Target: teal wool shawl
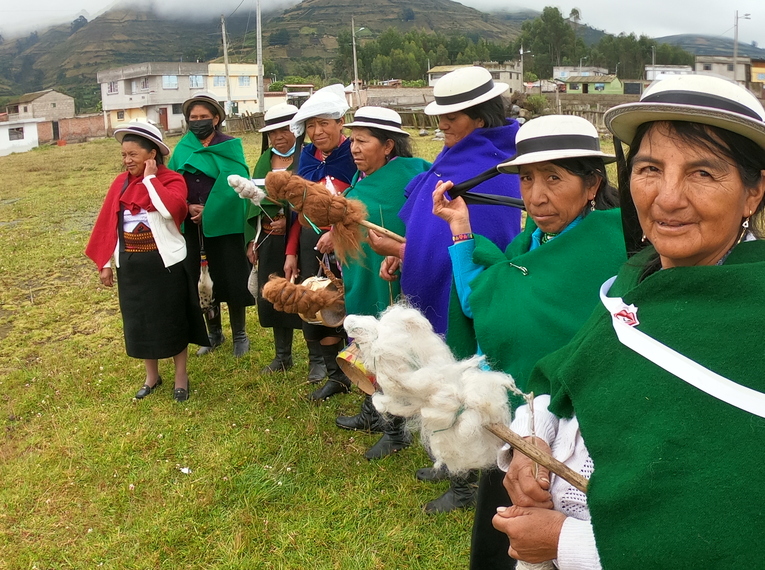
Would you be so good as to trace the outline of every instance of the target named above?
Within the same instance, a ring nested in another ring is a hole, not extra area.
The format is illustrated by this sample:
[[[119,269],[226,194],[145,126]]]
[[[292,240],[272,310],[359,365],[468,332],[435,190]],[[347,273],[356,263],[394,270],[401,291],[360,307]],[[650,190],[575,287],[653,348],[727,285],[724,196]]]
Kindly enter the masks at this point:
[[[601,304],[570,344],[541,361],[530,379],[538,393],[551,393],[551,411],[564,418],[575,414],[595,468],[589,486],[588,498],[596,542],[604,569],[669,568],[675,569],[760,568],[765,560],[765,470],[762,463],[765,446],[765,420],[712,397],[663,370],[619,342],[605,308]],[[737,245],[722,266],[683,267],[661,270],[640,281],[644,266],[653,249],[644,250],[624,265],[609,294],[637,307],[638,329],[673,349],[730,380],[761,392],[765,391],[764,357],[765,335],[765,241],[753,241]]]
[[[431,166],[429,162],[418,158],[398,157],[388,163],[380,169],[361,179],[357,173],[352,182],[352,186],[344,192],[348,198],[357,199],[364,203],[368,212],[368,220],[403,236],[406,230],[398,214],[405,201],[404,190],[409,182],[417,175],[428,170]],[[355,259],[350,259],[343,267],[343,275],[346,310],[348,314],[376,315],[389,306],[391,298],[395,300],[400,294],[401,290],[399,281],[389,283],[379,277],[379,270],[383,257],[374,252],[366,242],[363,242],[361,255]]]
[[[472,291],[469,301],[474,317],[472,322],[463,315],[458,303],[451,303],[460,313],[451,312],[447,336],[452,347],[462,347],[463,356],[475,353],[477,340],[491,367],[512,374],[520,390],[524,390],[532,368],[540,358],[565,345],[585,322],[598,302],[598,290],[603,281],[614,275],[626,259],[619,209],[592,212],[573,228],[535,249],[529,250],[535,225],[529,217],[524,231],[510,243],[504,253],[487,239],[477,236],[473,261],[487,268],[470,284]]]

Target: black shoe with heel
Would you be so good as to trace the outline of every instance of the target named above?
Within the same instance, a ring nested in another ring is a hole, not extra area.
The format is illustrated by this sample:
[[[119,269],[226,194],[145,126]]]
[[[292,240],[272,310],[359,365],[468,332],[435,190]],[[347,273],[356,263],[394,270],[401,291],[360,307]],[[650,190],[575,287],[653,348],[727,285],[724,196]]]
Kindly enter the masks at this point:
[[[157,388],[162,384],[161,376],[159,376],[154,386],[150,386],[146,384],[140,388],[134,397],[137,399],[142,399],[149,395]]]

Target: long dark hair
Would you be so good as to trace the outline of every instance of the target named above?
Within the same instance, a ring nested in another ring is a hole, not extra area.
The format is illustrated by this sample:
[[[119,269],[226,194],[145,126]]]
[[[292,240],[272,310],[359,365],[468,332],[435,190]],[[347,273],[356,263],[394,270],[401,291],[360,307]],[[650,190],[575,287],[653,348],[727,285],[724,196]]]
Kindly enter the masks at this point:
[[[125,134],[121,142],[133,142],[139,145],[140,147],[148,152],[155,149],[156,153],[155,161],[159,165],[164,164],[164,158],[158,145],[157,145],[148,139],[142,136],[133,134]]]
[[[604,160],[600,157],[575,157],[549,161],[554,164],[583,179],[588,186],[592,184],[598,179],[600,180],[594,199],[595,201],[594,209],[599,210],[613,209],[619,206],[619,199],[618,192],[609,182]],[[590,210],[590,205],[587,204],[583,212],[585,216]]]
[[[484,128],[491,128],[503,126],[506,122],[506,111],[504,99],[500,95],[489,100],[461,111],[473,120],[480,119],[484,121]]]
[[[393,148],[389,156],[392,158],[400,156],[410,158],[413,156],[410,139],[407,135],[373,127],[362,127],[367,129],[370,133],[384,145],[388,140],[392,140],[394,144]]]

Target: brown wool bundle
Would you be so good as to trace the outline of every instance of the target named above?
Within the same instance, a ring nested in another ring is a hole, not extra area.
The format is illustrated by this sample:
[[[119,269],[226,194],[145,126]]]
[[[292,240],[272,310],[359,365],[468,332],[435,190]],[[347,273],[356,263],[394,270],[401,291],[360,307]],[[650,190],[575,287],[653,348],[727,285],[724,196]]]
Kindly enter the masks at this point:
[[[355,258],[359,256],[361,251],[361,244],[364,239],[361,228],[367,217],[367,209],[361,201],[331,194],[323,185],[306,180],[287,171],[268,172],[265,181],[266,191],[270,199],[276,201],[286,201],[299,214],[298,218],[302,226],[331,227],[335,254],[341,262],[345,262],[348,257]]]
[[[498,422],[509,426],[511,415],[507,392],[519,393],[512,378],[504,373],[482,370],[483,357],[457,361],[442,338],[434,332],[428,320],[416,309],[399,304],[389,308],[378,318],[353,315],[346,316],[345,329],[359,347],[359,357],[366,368],[375,375],[380,391],[372,398],[378,410],[407,418],[409,426],[418,428],[423,442],[435,457],[437,465],[445,464],[452,473],[459,473],[471,469],[489,467],[496,464],[496,454],[503,443],[483,427]]]
[[[342,310],[344,306],[343,291],[325,289],[313,290],[302,285],[290,283],[287,279],[272,275],[262,290],[262,297],[273,304],[276,310],[291,313],[297,313],[302,316],[306,315],[313,320],[317,319],[316,314],[325,309]]]

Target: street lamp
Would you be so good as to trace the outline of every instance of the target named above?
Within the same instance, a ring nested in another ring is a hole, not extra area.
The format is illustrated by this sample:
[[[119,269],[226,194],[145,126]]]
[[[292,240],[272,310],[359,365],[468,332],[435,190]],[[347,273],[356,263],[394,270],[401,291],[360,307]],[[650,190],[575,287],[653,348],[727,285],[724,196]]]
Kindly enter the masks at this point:
[[[743,19],[750,20],[750,14],[748,13],[741,16],[738,15],[738,10],[736,10],[734,20],[734,40],[733,63],[733,78],[736,82],[737,68],[738,44],[738,20]]]
[[[579,65],[579,74],[581,77],[582,71],[582,64],[584,60],[588,59],[588,56],[584,56],[580,58]]]
[[[354,92],[356,100],[357,107],[360,107],[360,97],[358,85],[358,66],[356,50],[356,46],[355,35],[357,31],[361,31],[366,28],[362,27],[356,30],[355,25],[354,18],[352,15],[352,39],[353,53],[354,75]]]
[[[525,92],[525,85],[524,64],[524,54],[532,54],[533,57],[532,51],[524,51],[522,44],[519,51],[520,56],[520,60],[521,68],[520,72],[521,78],[522,92]],[[540,84],[540,90],[541,88],[541,82]]]

